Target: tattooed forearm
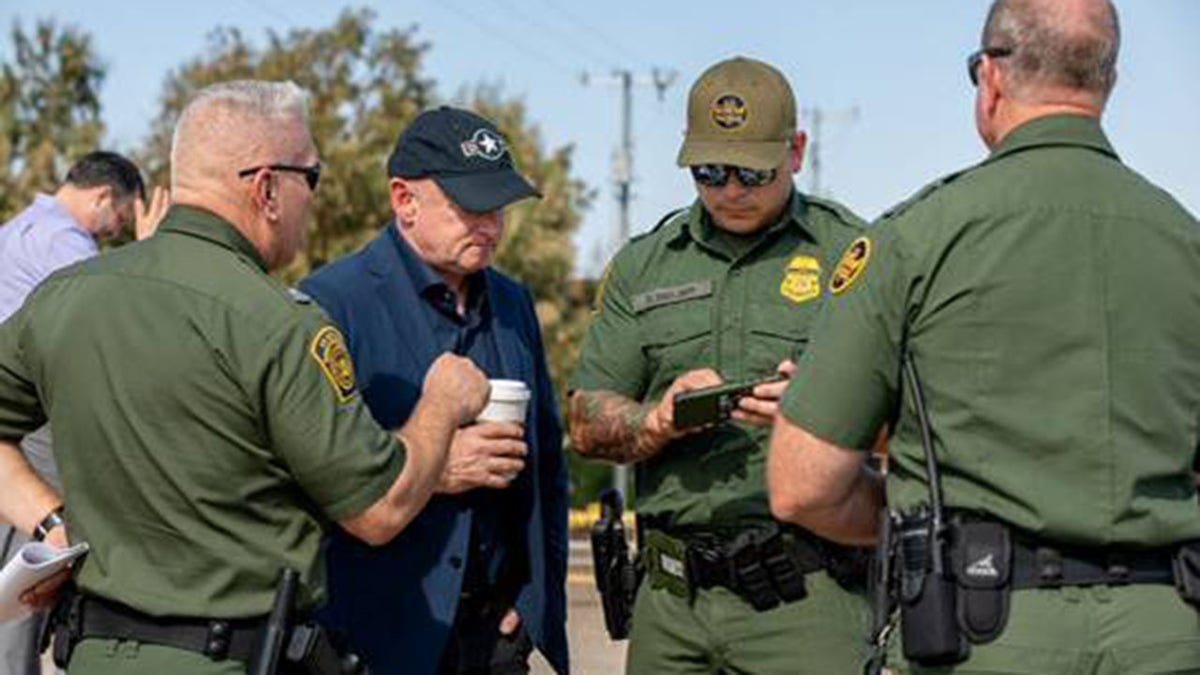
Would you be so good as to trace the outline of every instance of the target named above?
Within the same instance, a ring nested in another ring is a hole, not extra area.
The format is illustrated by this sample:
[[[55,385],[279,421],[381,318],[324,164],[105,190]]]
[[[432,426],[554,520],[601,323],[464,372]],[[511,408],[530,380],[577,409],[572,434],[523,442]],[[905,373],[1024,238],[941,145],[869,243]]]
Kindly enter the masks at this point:
[[[646,422],[647,415],[654,409],[653,404],[643,404],[609,390],[575,391],[571,396],[568,405],[569,433],[575,449],[586,457],[620,463],[638,462],[657,453],[667,440],[649,428]]]

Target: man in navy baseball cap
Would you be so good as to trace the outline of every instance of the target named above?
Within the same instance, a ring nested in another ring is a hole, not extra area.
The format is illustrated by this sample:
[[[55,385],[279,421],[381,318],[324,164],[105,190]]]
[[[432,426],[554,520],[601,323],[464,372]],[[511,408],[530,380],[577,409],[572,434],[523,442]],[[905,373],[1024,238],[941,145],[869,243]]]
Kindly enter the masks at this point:
[[[301,289],[317,301],[344,332],[365,401],[375,419],[392,427],[402,426],[418,405],[429,365],[446,350],[470,359],[492,379],[519,380],[529,388],[527,415],[521,422],[481,420],[456,430],[445,468],[437,477],[437,493],[400,538],[371,551],[337,532],[328,547],[329,601],[321,618],[345,634],[375,672],[417,674],[528,673],[530,651],[536,647],[559,674],[568,672],[565,612],[567,486],[559,418],[531,294],[521,284],[490,267],[504,230],[504,206],[539,193],[516,170],[504,138],[490,121],[465,110],[442,107],[422,113],[401,133],[388,162],[390,204],[395,217],[365,249],[325,266],[302,282]]]
[[[491,122],[469,111],[443,106],[420,114],[400,136],[388,163],[389,175],[394,178],[432,178],[445,193],[462,209],[473,212],[489,212],[524,198],[539,195],[535,188],[515,170],[506,141]]]

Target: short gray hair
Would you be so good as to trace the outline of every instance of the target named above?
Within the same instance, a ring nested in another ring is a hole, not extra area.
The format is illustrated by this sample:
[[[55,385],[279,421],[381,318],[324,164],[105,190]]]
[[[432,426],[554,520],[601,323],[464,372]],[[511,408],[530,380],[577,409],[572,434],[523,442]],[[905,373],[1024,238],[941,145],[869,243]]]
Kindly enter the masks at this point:
[[[1065,3],[1050,3],[1033,0],[996,0],[990,9],[982,36],[982,46],[986,48],[1012,48],[1014,53],[1007,60],[1007,72],[1019,96],[1036,97],[1036,88],[1047,86],[1059,87],[1092,94],[1103,104],[1116,82],[1116,66],[1120,41],[1120,29],[1116,9],[1109,0],[1099,3],[1084,14],[1072,16]]]
[[[309,94],[292,81],[277,82],[250,80],[236,80],[213,84],[198,91],[183,110],[177,122],[172,140],[171,159],[173,171],[189,159],[197,144],[208,144],[232,141],[228,132],[249,132],[250,139],[243,133],[236,149],[242,154],[250,153],[261,144],[270,142],[269,129],[273,123],[300,118],[307,126]]]

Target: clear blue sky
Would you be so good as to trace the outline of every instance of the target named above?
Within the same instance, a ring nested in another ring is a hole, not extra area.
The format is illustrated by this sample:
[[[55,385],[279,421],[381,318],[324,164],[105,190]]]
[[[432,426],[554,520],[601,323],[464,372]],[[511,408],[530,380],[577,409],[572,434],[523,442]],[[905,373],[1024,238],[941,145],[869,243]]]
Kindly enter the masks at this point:
[[[549,143],[576,145],[576,174],[599,192],[577,239],[580,271],[594,273],[615,244],[617,212],[612,191],[610,159],[619,141],[619,91],[611,85],[582,86],[580,72],[602,76],[624,67],[646,77],[654,67],[677,70],[678,79],[659,102],[651,87],[637,87],[634,101],[635,169],[634,233],[652,226],[662,213],[693,198],[691,182],[673,163],[682,132],[687,87],[708,64],[742,53],[774,63],[790,78],[802,106],[825,109],[821,186],[865,217],[872,218],[934,178],[980,158],[984,151],[974,132],[971,109],[973,94],[965,75],[964,58],[976,45],[988,0],[764,0],[716,1],[429,0],[378,3],[379,28],[418,26],[418,37],[432,44],[425,66],[444,97],[479,81],[502,84],[506,94],[523,97]],[[137,146],[147,131],[166,72],[205,51],[207,33],[218,24],[236,26],[256,42],[265,38],[266,30],[330,25],[343,4],[312,0],[211,0],[207,2],[6,0],[0,1],[0,26],[50,16],[89,31],[110,72],[102,94],[109,143],[121,150]],[[1124,31],[1119,81],[1106,118],[1106,126],[1124,161],[1172,193],[1194,213],[1200,213],[1200,3],[1193,0],[1117,0]],[[797,182],[808,189],[812,172],[807,166]]]

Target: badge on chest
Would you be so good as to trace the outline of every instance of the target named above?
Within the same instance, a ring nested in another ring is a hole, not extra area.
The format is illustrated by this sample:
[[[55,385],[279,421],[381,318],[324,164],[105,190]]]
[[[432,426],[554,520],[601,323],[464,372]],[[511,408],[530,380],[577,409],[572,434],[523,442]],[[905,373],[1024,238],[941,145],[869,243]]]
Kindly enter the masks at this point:
[[[781,295],[795,303],[804,303],[817,297],[821,294],[820,273],[820,263],[815,257],[804,255],[792,257],[787,266],[780,287]]]

